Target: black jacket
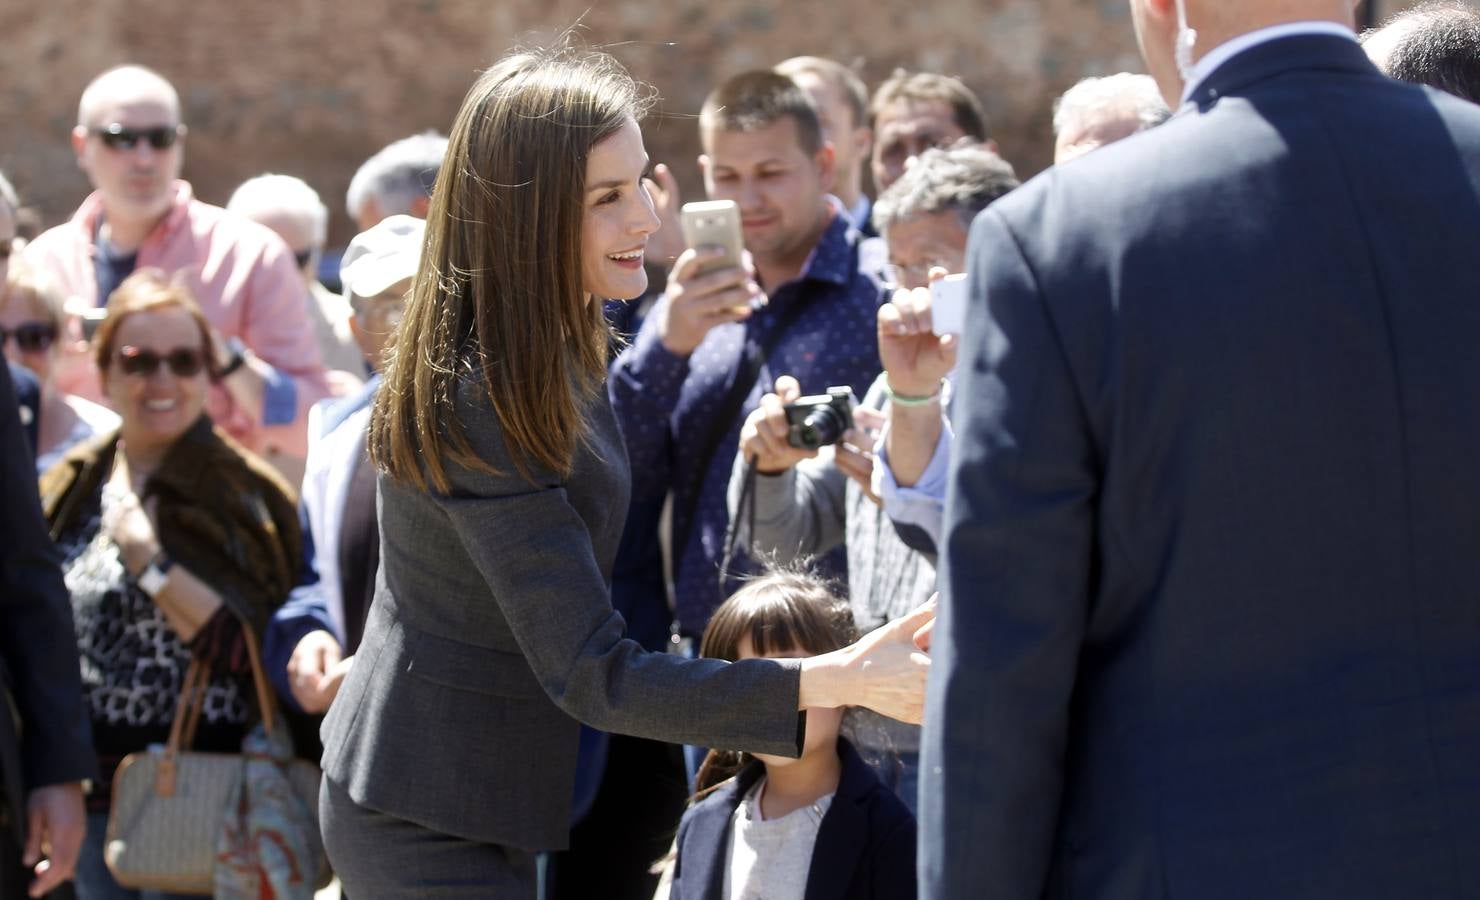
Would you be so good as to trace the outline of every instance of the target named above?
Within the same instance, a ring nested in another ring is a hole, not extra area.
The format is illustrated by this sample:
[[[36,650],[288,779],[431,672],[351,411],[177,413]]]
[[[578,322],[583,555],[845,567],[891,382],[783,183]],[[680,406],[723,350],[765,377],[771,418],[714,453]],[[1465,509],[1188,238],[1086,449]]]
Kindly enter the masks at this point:
[[[96,769],[87,722],[82,709],[79,665],[69,597],[61,572],[59,555],[49,538],[40,510],[34,464],[23,434],[8,365],[0,365],[0,501],[0,692],[0,765],[6,798],[14,821],[24,823],[23,804],[26,790],[96,777]]]
[[[804,896],[808,900],[907,900],[916,896],[916,822],[901,800],[885,787],[845,738],[837,741],[842,770],[839,786],[819,828]],[[749,790],[765,772],[760,762],[753,762],[730,781],[690,808],[681,821],[677,839],[678,854],[669,900],[721,900],[732,815]]]

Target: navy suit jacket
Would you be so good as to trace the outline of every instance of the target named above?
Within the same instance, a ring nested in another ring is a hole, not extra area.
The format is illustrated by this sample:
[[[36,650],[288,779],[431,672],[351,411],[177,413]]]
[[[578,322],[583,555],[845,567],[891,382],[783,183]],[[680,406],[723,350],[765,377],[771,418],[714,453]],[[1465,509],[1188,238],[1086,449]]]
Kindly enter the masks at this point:
[[[934,641],[922,769],[922,885],[929,898],[1447,898],[1480,896],[1480,319],[1480,107],[1381,77],[1353,42],[1330,36],[1296,36],[1257,46],[1224,64],[1170,123],[1053,170],[989,208],[974,222],[969,253],[972,309],[963,343],[944,540],[943,609]]]
[[[837,741],[842,767],[838,789],[819,827],[803,896],[807,900],[912,900],[915,896],[915,820],[901,800],[885,787],[845,738]],[[677,837],[678,855],[669,900],[722,900],[732,814],[765,770],[759,762],[753,762],[728,783],[723,785],[685,812]]]
[[[60,560],[42,518],[33,458],[23,436],[9,365],[0,365],[0,501],[0,694],[0,771],[12,821],[24,823],[23,804],[25,793],[33,788],[97,777],[90,736],[81,701],[80,671],[69,597],[60,568]],[[20,714],[19,732],[11,716],[10,700]]]

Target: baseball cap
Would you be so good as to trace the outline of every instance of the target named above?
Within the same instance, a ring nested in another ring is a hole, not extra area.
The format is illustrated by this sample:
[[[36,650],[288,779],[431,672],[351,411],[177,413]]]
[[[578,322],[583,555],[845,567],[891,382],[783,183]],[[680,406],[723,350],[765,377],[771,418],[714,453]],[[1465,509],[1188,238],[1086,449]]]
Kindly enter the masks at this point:
[[[404,279],[415,276],[419,264],[425,228],[424,220],[407,215],[392,215],[353,238],[342,256],[340,272],[345,299],[374,297]]]

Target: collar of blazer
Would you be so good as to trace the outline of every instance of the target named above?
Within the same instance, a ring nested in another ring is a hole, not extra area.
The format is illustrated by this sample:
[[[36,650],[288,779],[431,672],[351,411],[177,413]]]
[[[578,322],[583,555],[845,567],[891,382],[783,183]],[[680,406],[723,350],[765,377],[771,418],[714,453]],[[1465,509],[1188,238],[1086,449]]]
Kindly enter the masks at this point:
[[[1205,112],[1223,96],[1239,93],[1254,84],[1291,72],[1339,72],[1354,75],[1368,75],[1375,78],[1383,77],[1355,41],[1341,37],[1318,34],[1308,34],[1280,38],[1254,47],[1233,57],[1210,74],[1197,87],[1181,110],[1193,107]]]
[[[810,869],[804,896],[806,900],[835,900],[847,894],[849,878],[859,859],[868,849],[868,821],[865,813],[839,812],[845,804],[860,807],[866,805],[874,790],[886,790],[849,742],[839,737],[838,750],[842,765],[839,783],[832,803],[820,824],[812,859],[825,863]],[[686,858],[684,882],[704,886],[703,897],[719,897],[723,884],[724,865],[728,856],[723,847],[729,839],[733,812],[749,790],[764,773],[763,765],[753,761],[732,779],[700,802],[705,814],[694,816],[685,845],[702,851],[692,858]]]

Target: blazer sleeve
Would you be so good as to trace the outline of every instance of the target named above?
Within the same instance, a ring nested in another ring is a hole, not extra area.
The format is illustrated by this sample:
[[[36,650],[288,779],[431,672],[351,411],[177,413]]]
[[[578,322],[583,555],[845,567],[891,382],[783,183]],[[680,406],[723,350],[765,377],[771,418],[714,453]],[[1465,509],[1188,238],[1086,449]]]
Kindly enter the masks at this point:
[[[1057,829],[1071,700],[1091,592],[1093,531],[1099,469],[1088,421],[1038,281],[1008,225],[998,212],[990,208],[974,222],[969,249],[970,301],[954,415],[956,436],[948,481],[940,619],[935,633],[922,750],[921,883],[923,897],[1022,898],[1043,895]]]
[[[0,640],[0,658],[9,674],[23,726],[21,756],[24,781],[27,789],[97,777],[90,734],[81,698],[80,672],[69,595],[63,580],[58,554],[47,533],[41,513],[33,463],[23,438],[8,368],[0,364],[0,495],[6,499],[0,505]]]
[[[436,497],[503,614],[524,657],[547,695],[571,716],[598,729],[672,742],[799,756],[804,721],[798,711],[800,662],[756,660],[734,663],[649,652],[625,636],[625,623],[612,607],[586,523],[569,501],[563,481],[551,473],[534,472],[530,481],[519,475],[504,445],[496,416],[478,397],[482,390],[465,378],[459,389],[459,413],[472,451],[498,472],[448,464],[451,492]]]

